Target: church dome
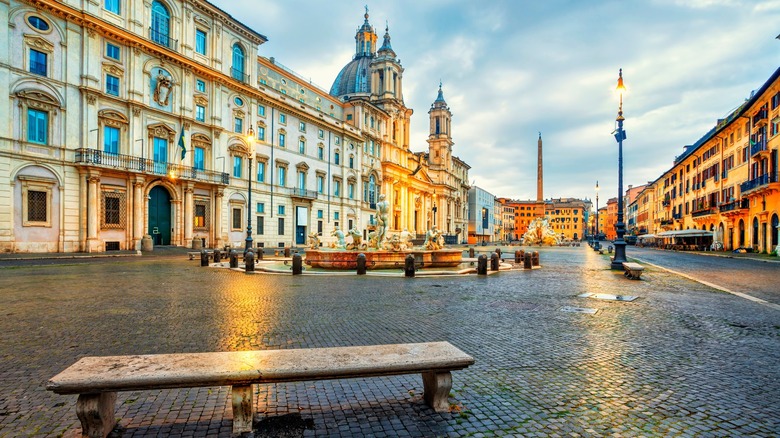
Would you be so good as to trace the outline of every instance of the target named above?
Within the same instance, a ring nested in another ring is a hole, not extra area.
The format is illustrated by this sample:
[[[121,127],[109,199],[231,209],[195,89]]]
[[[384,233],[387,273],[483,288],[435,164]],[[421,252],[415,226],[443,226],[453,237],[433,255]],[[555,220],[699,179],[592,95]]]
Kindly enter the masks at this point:
[[[363,93],[369,93],[371,88],[370,79],[370,72],[369,68],[373,57],[361,55],[354,58],[339,72],[331,88],[330,93],[332,96],[341,97],[354,94]]]

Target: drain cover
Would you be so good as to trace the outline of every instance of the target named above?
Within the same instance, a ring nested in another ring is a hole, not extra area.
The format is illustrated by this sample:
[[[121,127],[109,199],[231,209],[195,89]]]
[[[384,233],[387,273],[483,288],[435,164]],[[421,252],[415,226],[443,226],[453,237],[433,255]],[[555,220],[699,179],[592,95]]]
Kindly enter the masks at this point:
[[[629,302],[634,301],[638,297],[627,295],[618,295],[598,293],[585,293],[578,295],[578,297],[589,298],[594,298],[603,300],[620,301],[624,301]]]
[[[560,309],[560,310],[566,312],[576,313],[595,314],[598,310],[599,309],[588,308],[584,308],[565,306]]]

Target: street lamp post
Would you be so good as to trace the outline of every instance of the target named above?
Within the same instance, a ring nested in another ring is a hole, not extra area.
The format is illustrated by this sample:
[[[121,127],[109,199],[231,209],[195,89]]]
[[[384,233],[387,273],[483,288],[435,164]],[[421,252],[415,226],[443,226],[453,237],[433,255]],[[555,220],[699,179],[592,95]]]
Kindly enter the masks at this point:
[[[594,250],[598,251],[601,247],[600,248],[599,229],[599,211],[598,202],[599,198],[598,194],[599,190],[599,185],[597,180],[595,188],[596,194],[596,215],[595,230],[594,237],[595,241],[593,246]]]
[[[432,208],[433,216],[433,226],[435,229],[436,223],[436,216],[437,212],[436,199],[436,193],[434,189],[433,200],[433,204]]]
[[[253,246],[251,218],[252,214],[252,164],[254,153],[254,145],[255,141],[253,128],[250,126],[247,133],[247,139],[249,146],[248,171],[247,180],[248,178],[248,194],[247,217],[247,236],[245,242],[245,247],[244,254],[250,250]]]
[[[618,198],[616,231],[617,237],[613,244],[615,248],[615,254],[611,264],[611,269],[618,270],[623,270],[622,264],[627,261],[625,251],[626,243],[623,238],[625,231],[625,225],[623,221],[624,212],[623,211],[623,166],[622,143],[626,138],[626,134],[623,128],[623,124],[624,120],[622,108],[622,99],[625,88],[623,81],[621,68],[619,74],[618,82],[616,90],[619,94],[620,101],[618,114],[616,120],[617,124],[617,128],[614,135],[618,143],[619,150],[618,187]]]

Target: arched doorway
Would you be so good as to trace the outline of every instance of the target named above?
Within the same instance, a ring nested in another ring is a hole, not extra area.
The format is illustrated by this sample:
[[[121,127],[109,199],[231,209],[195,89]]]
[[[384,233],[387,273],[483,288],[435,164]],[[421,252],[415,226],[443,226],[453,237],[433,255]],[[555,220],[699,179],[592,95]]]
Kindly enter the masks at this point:
[[[152,236],[153,241],[155,245],[171,245],[171,197],[168,191],[162,186],[156,186],[149,192],[148,225],[148,234]]]
[[[751,243],[753,248],[757,250],[759,243],[759,223],[758,219],[754,217],[754,219],[752,223],[752,238]]]
[[[745,231],[744,222],[741,218],[738,225],[738,246],[740,247],[744,247],[745,245],[745,234],[744,236]]]
[[[779,245],[778,238],[778,233],[780,233],[780,230],[778,230],[778,226],[780,225],[780,221],[777,214],[774,214],[771,219],[771,227],[770,231],[771,237],[771,246],[768,251],[773,251]]]

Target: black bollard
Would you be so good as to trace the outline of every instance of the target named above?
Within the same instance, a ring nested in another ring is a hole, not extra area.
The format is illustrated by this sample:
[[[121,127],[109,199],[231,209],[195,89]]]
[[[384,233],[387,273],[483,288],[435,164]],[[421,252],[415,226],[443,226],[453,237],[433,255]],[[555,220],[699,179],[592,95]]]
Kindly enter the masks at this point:
[[[528,252],[524,254],[524,269],[532,269],[532,253]]]
[[[294,254],[292,258],[292,274],[295,275],[300,275],[302,272],[302,259],[301,255],[297,254]]]
[[[496,252],[491,255],[490,263],[490,267],[491,271],[498,271],[499,269],[499,256],[498,252]]]
[[[539,252],[538,251],[534,251],[532,257],[532,264],[535,268],[536,267],[540,266]]]
[[[284,250],[284,257],[290,257],[290,249],[289,247],[285,247]]]
[[[475,249],[472,247],[470,247],[468,253],[469,251],[469,258],[474,258],[475,256]]]
[[[502,253],[500,248],[496,248],[495,251],[495,252],[498,256],[500,258]]]
[[[366,258],[365,254],[362,253],[357,256],[357,275],[365,275],[366,273]]]
[[[608,246],[608,252],[611,254],[613,250],[613,246],[609,245],[611,246]]]
[[[263,260],[263,248],[258,247],[255,251],[256,251],[256,260]]]
[[[221,255],[220,250],[215,248],[213,251],[213,257],[214,263],[220,263],[221,261]]]
[[[523,251],[521,250],[516,250],[515,253],[514,263],[517,264],[518,264],[522,263],[523,255]]]
[[[478,257],[477,270],[477,274],[480,275],[487,275],[487,257],[483,254]]]
[[[205,267],[209,266],[209,256],[206,250],[205,249],[200,251],[200,265],[201,267]]]
[[[410,254],[406,256],[405,260],[404,271],[405,277],[414,277],[415,275],[415,260],[413,255],[411,254]]]
[[[255,268],[255,262],[254,253],[251,249],[245,253],[244,256],[245,268],[245,272],[254,272]]]
[[[235,250],[231,250],[229,254],[229,258],[230,268],[237,268],[238,266],[238,254]]]

